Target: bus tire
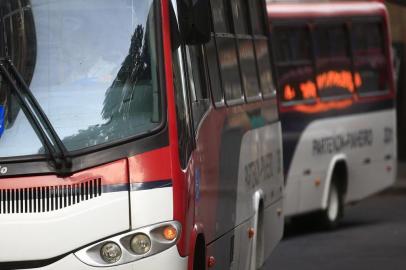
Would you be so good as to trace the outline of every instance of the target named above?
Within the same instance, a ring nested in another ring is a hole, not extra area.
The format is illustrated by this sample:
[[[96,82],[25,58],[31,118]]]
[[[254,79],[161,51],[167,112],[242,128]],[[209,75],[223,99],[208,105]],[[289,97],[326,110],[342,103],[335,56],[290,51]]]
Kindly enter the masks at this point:
[[[321,225],[326,229],[334,229],[338,226],[340,221],[343,216],[344,212],[344,197],[343,190],[338,186],[336,177],[333,176],[332,181],[330,185],[326,209],[322,210],[320,214]]]
[[[255,268],[256,270],[261,269],[264,263],[264,225],[263,227],[264,221],[264,209],[262,199],[259,204],[258,211],[257,219],[256,236],[255,234],[256,239],[255,244],[256,244],[255,249],[255,256],[254,261],[255,259]]]
[[[195,249],[193,261],[193,270],[205,270],[206,268],[206,253],[204,237],[201,235],[199,235],[197,239]]]

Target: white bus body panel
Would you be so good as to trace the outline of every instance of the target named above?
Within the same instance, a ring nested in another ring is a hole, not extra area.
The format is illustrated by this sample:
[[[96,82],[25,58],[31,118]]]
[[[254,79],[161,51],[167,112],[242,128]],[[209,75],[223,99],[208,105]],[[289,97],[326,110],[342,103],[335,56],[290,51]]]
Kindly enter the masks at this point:
[[[254,217],[252,226],[256,232],[252,242],[252,246],[256,247],[257,237],[261,234],[263,246],[258,249],[254,248],[249,248],[246,241],[248,240],[246,230],[242,230],[242,235],[235,238],[236,243],[239,237],[242,245],[247,245],[248,251],[241,250],[240,258],[240,269],[253,269],[256,253],[260,252],[262,260],[266,259],[270,254],[282,237],[284,224],[282,215],[277,213],[282,211],[282,202],[284,182],[282,164],[281,125],[279,122],[249,131],[243,136],[240,152],[240,159],[238,179],[236,225],[242,224],[249,217]],[[258,228],[258,212],[259,204],[262,199],[263,205],[263,228]],[[251,260],[250,266],[245,267],[241,261]],[[248,259],[243,257],[248,255]],[[241,246],[235,243],[235,246]]]
[[[257,253],[259,253],[263,263],[269,256],[279,242],[283,235],[284,219],[282,214],[283,192],[284,183],[282,165],[281,125],[278,121],[277,123],[254,129],[248,131],[244,134],[241,143],[236,204],[237,202],[235,217],[235,228],[231,231],[227,233],[207,247],[207,254],[213,255],[216,258],[222,258],[210,269],[217,270],[229,269],[234,270],[255,270],[255,260]],[[263,204],[262,214],[263,220],[262,228],[258,228],[258,209],[261,200]],[[262,238],[262,246],[256,249],[257,238],[260,234]],[[249,238],[248,232],[251,227],[255,232],[253,238]],[[232,247],[232,257],[230,257],[230,243],[233,242]]]
[[[285,202],[285,214],[289,216],[325,208],[331,177],[336,161],[342,160],[346,163],[348,171],[348,187],[345,199],[346,202],[357,201],[392,185],[395,181],[396,165],[396,113],[395,109],[390,110],[317,120],[311,123],[301,135],[293,156],[287,178]],[[361,134],[361,140],[353,147],[328,145],[320,146],[317,152],[314,148],[316,142],[328,138],[336,138],[340,136],[347,138],[348,134]]]
[[[278,200],[283,196],[282,190],[283,184],[283,177],[281,164],[282,162],[281,129],[280,122],[260,128],[251,130],[244,134],[241,144],[239,167],[237,194],[236,220],[235,222],[236,226],[240,224],[249,217],[253,217],[258,206],[253,204],[260,201],[254,199],[256,192],[260,191],[263,202],[265,207]]]
[[[131,191],[130,195],[131,201],[131,224],[133,229],[139,228],[153,224],[161,222],[173,220],[173,187],[167,187],[165,188],[158,188],[146,190]]]
[[[99,268],[90,266],[83,263],[76,258],[75,255],[71,254],[56,262],[40,269],[45,270],[93,270],[97,269],[110,270],[155,270],[159,269],[172,270],[187,270],[187,265],[188,257],[181,257],[179,254],[176,246],[173,247],[165,251],[153,256],[139,260],[134,262],[113,267],[103,267]]]
[[[1,243],[0,262],[40,260],[52,258],[69,252],[83,246],[111,235],[119,233],[129,229],[129,220],[128,191],[118,192],[104,193],[100,196],[71,206],[50,212],[19,214],[10,214],[0,215],[0,235]],[[18,247],[17,249],[7,247]]]

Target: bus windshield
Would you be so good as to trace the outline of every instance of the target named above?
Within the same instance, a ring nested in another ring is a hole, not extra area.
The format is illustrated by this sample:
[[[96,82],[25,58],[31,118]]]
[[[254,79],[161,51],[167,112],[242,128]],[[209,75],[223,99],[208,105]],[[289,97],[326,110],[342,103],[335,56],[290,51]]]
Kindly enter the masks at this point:
[[[1,57],[10,58],[26,82],[68,151],[73,151],[121,140],[150,132],[159,127],[162,120],[161,99],[158,82],[155,15],[152,0],[66,0],[62,1],[50,0],[0,0],[1,20],[0,26],[2,30],[0,36]],[[0,79],[0,157],[8,157],[41,154],[45,149],[6,82]]]

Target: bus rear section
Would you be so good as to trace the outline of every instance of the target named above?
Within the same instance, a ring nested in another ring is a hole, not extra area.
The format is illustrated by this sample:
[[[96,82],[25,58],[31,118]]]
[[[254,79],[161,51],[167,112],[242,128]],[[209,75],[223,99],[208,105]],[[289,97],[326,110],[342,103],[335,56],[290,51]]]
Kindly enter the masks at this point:
[[[0,269],[45,269],[50,270],[123,269],[259,269],[281,238],[283,229],[283,202],[282,138],[276,98],[271,74],[270,53],[267,31],[254,34],[248,21],[253,20],[265,27],[265,2],[259,0],[229,13],[227,25],[234,24],[242,10],[259,12],[257,17],[245,13],[246,32],[241,38],[234,28],[214,29],[206,24],[224,1],[194,1],[187,8],[182,1],[156,0],[100,0],[70,1],[0,0],[0,54],[0,226]],[[223,8],[231,12],[231,5]]]
[[[271,28],[274,64],[280,100],[280,115],[282,124],[285,174],[286,174],[286,195],[285,208],[287,216],[296,216],[309,213],[316,213],[327,226],[335,226],[343,213],[343,204],[357,201],[386,188],[394,183],[396,170],[396,127],[395,94],[391,61],[390,42],[390,34],[388,28],[388,16],[384,5],[377,3],[333,3],[331,4],[268,4],[268,12]]]

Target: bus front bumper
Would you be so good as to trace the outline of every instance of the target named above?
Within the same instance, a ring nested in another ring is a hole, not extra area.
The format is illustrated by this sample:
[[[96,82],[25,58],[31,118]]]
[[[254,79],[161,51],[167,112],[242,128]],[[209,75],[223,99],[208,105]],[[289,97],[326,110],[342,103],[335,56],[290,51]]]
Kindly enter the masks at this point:
[[[178,252],[176,245],[162,252],[152,256],[136,261],[112,267],[95,267],[87,265],[80,261],[74,254],[70,254],[56,262],[41,268],[33,268],[31,269],[54,270],[93,270],[97,269],[106,270],[140,270],[138,269],[147,270],[156,270],[160,269],[171,270],[187,270],[188,257],[181,257]]]

